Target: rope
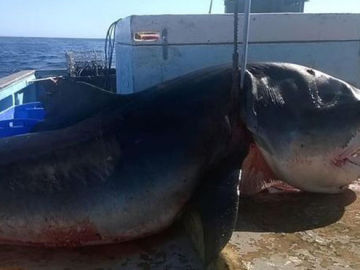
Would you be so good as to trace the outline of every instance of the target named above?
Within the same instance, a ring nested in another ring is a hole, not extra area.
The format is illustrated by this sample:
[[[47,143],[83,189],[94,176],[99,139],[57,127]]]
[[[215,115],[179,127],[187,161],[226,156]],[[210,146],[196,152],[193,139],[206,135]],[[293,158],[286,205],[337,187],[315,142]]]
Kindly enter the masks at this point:
[[[239,64],[238,41],[238,33],[239,23],[238,19],[239,11],[239,0],[235,0],[234,13],[234,41],[233,64],[233,83],[231,91],[231,113],[233,121],[233,125],[236,124],[237,120],[240,116],[240,97],[243,91],[246,71],[248,51],[249,29],[250,20],[251,4],[251,0],[245,0],[246,2],[244,18],[244,26],[243,47],[241,73],[241,78],[239,72]]]
[[[236,0],[234,8],[234,41],[233,64],[233,83],[232,92],[231,96],[235,103],[239,98],[239,92],[243,89],[244,85],[247,64],[248,52],[249,30],[250,21],[251,5],[251,0],[245,0],[246,3],[244,13],[243,49],[242,55],[241,68],[241,76],[239,79],[239,64],[238,41],[238,31],[239,25],[238,27],[239,22],[238,18],[239,12],[239,2],[240,1]]]
[[[239,1],[237,0],[235,1],[234,14],[234,41],[233,46],[234,44],[233,61],[233,83],[231,91],[231,100],[232,102],[231,106],[232,108],[236,108],[239,100],[240,84],[239,71],[239,63],[238,42],[238,21],[239,5]],[[235,115],[232,117],[236,117],[237,112],[233,112]]]
[[[105,83],[104,88],[107,89],[110,87],[110,73],[112,66],[113,54],[114,56],[115,41],[116,27],[118,23],[118,22],[122,20],[120,19],[111,24],[108,30],[106,35],[104,53],[105,51]]]
[[[234,14],[234,43],[233,62],[233,71],[237,73],[238,72],[239,62],[238,43],[238,21],[239,5],[239,1],[235,1]]]
[[[214,0],[211,0],[210,3],[209,14],[211,14],[212,13],[213,1]]]
[[[241,66],[241,71],[240,88],[243,90],[246,71],[248,57],[248,53],[249,33],[250,20],[251,6],[251,0],[246,0],[246,3],[244,11],[244,22],[243,41],[243,48]]]

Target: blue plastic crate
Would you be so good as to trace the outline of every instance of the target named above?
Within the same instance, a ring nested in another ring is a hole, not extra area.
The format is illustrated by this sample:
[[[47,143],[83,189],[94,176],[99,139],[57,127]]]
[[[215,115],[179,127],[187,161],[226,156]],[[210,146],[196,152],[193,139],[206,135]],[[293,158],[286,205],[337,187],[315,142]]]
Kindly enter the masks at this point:
[[[29,103],[21,105],[15,106],[14,115],[14,119],[32,119],[43,120],[45,117],[45,111],[40,102],[32,102],[34,103]]]
[[[4,111],[0,112],[0,122],[1,120],[22,119],[32,119],[43,120],[45,117],[45,111],[40,102],[31,102],[33,103],[28,103],[11,107]]]
[[[0,138],[8,137],[17,135],[24,134],[31,132],[33,128],[39,121],[40,120],[30,119],[14,119],[10,120],[4,120],[0,121]]]
[[[40,121],[44,120],[45,116],[45,110],[40,102],[35,102],[14,106],[0,113],[0,138],[24,134],[31,132],[34,126]]]

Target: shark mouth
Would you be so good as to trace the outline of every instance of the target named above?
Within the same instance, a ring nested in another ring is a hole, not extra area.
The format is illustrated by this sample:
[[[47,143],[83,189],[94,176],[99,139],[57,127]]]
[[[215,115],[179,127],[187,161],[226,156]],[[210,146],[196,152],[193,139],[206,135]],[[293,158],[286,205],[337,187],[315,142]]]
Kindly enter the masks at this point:
[[[355,131],[351,139],[348,141],[344,147],[336,147],[334,153],[333,157],[331,160],[332,165],[337,166],[335,167],[341,168],[348,164],[349,164],[360,167],[360,129],[356,131]],[[359,174],[358,178],[359,176],[360,178],[360,172]]]
[[[356,185],[357,189],[360,189],[360,149],[359,144],[356,146],[352,146],[348,147],[339,154],[335,155],[335,158],[332,159],[331,162],[332,165],[340,169],[350,169],[345,167],[348,165],[356,166],[356,172],[358,172],[354,174],[354,178],[352,183],[345,185],[341,186],[339,190],[345,190],[349,188],[354,189],[354,183],[358,183]]]
[[[351,147],[347,149],[340,154],[336,155],[336,157],[331,160],[331,163],[335,166],[340,168],[344,166],[348,163],[353,164],[351,165],[359,166],[360,168],[360,147],[354,149],[354,148]]]
[[[347,160],[354,165],[360,166],[360,148],[357,148],[359,149],[355,149],[357,150],[353,152]]]

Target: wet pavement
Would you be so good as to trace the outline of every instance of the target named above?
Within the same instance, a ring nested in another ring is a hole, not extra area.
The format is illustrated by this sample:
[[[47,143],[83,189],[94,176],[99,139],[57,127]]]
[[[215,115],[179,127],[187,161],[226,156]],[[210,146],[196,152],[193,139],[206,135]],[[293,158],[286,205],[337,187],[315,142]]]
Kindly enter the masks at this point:
[[[360,201],[357,197],[360,192],[360,185],[354,185],[352,189],[337,195],[325,195],[304,193],[260,194],[254,197],[241,199],[237,226],[230,243],[223,252],[221,257],[210,269],[240,269],[258,270],[277,269],[327,269],[331,270],[346,269],[360,269]],[[25,247],[0,246],[0,270],[40,270],[44,269],[59,270],[112,270],[119,269],[123,270],[134,269],[169,269],[202,270],[201,263],[188,238],[179,224],[157,236],[125,244],[68,250],[64,249],[48,249]]]

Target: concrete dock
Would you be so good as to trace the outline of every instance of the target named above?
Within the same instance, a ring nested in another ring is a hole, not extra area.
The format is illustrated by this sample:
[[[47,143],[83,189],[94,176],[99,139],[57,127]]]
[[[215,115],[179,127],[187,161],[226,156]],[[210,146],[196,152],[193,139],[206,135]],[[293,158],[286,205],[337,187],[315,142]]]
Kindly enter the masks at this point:
[[[254,197],[241,199],[237,226],[230,243],[225,249],[217,262],[211,266],[211,270],[216,269],[262,270],[273,269],[321,269],[337,270],[344,269],[360,269],[360,201],[357,196],[360,192],[359,185],[354,185],[343,194],[333,195],[324,195],[304,193],[295,193],[275,194],[263,193]],[[15,247],[5,246],[0,247],[0,270],[40,270],[44,269],[59,270],[92,270],[169,269],[202,270],[201,263],[181,226],[177,225],[159,235],[125,244],[99,247],[93,247],[71,250]]]

